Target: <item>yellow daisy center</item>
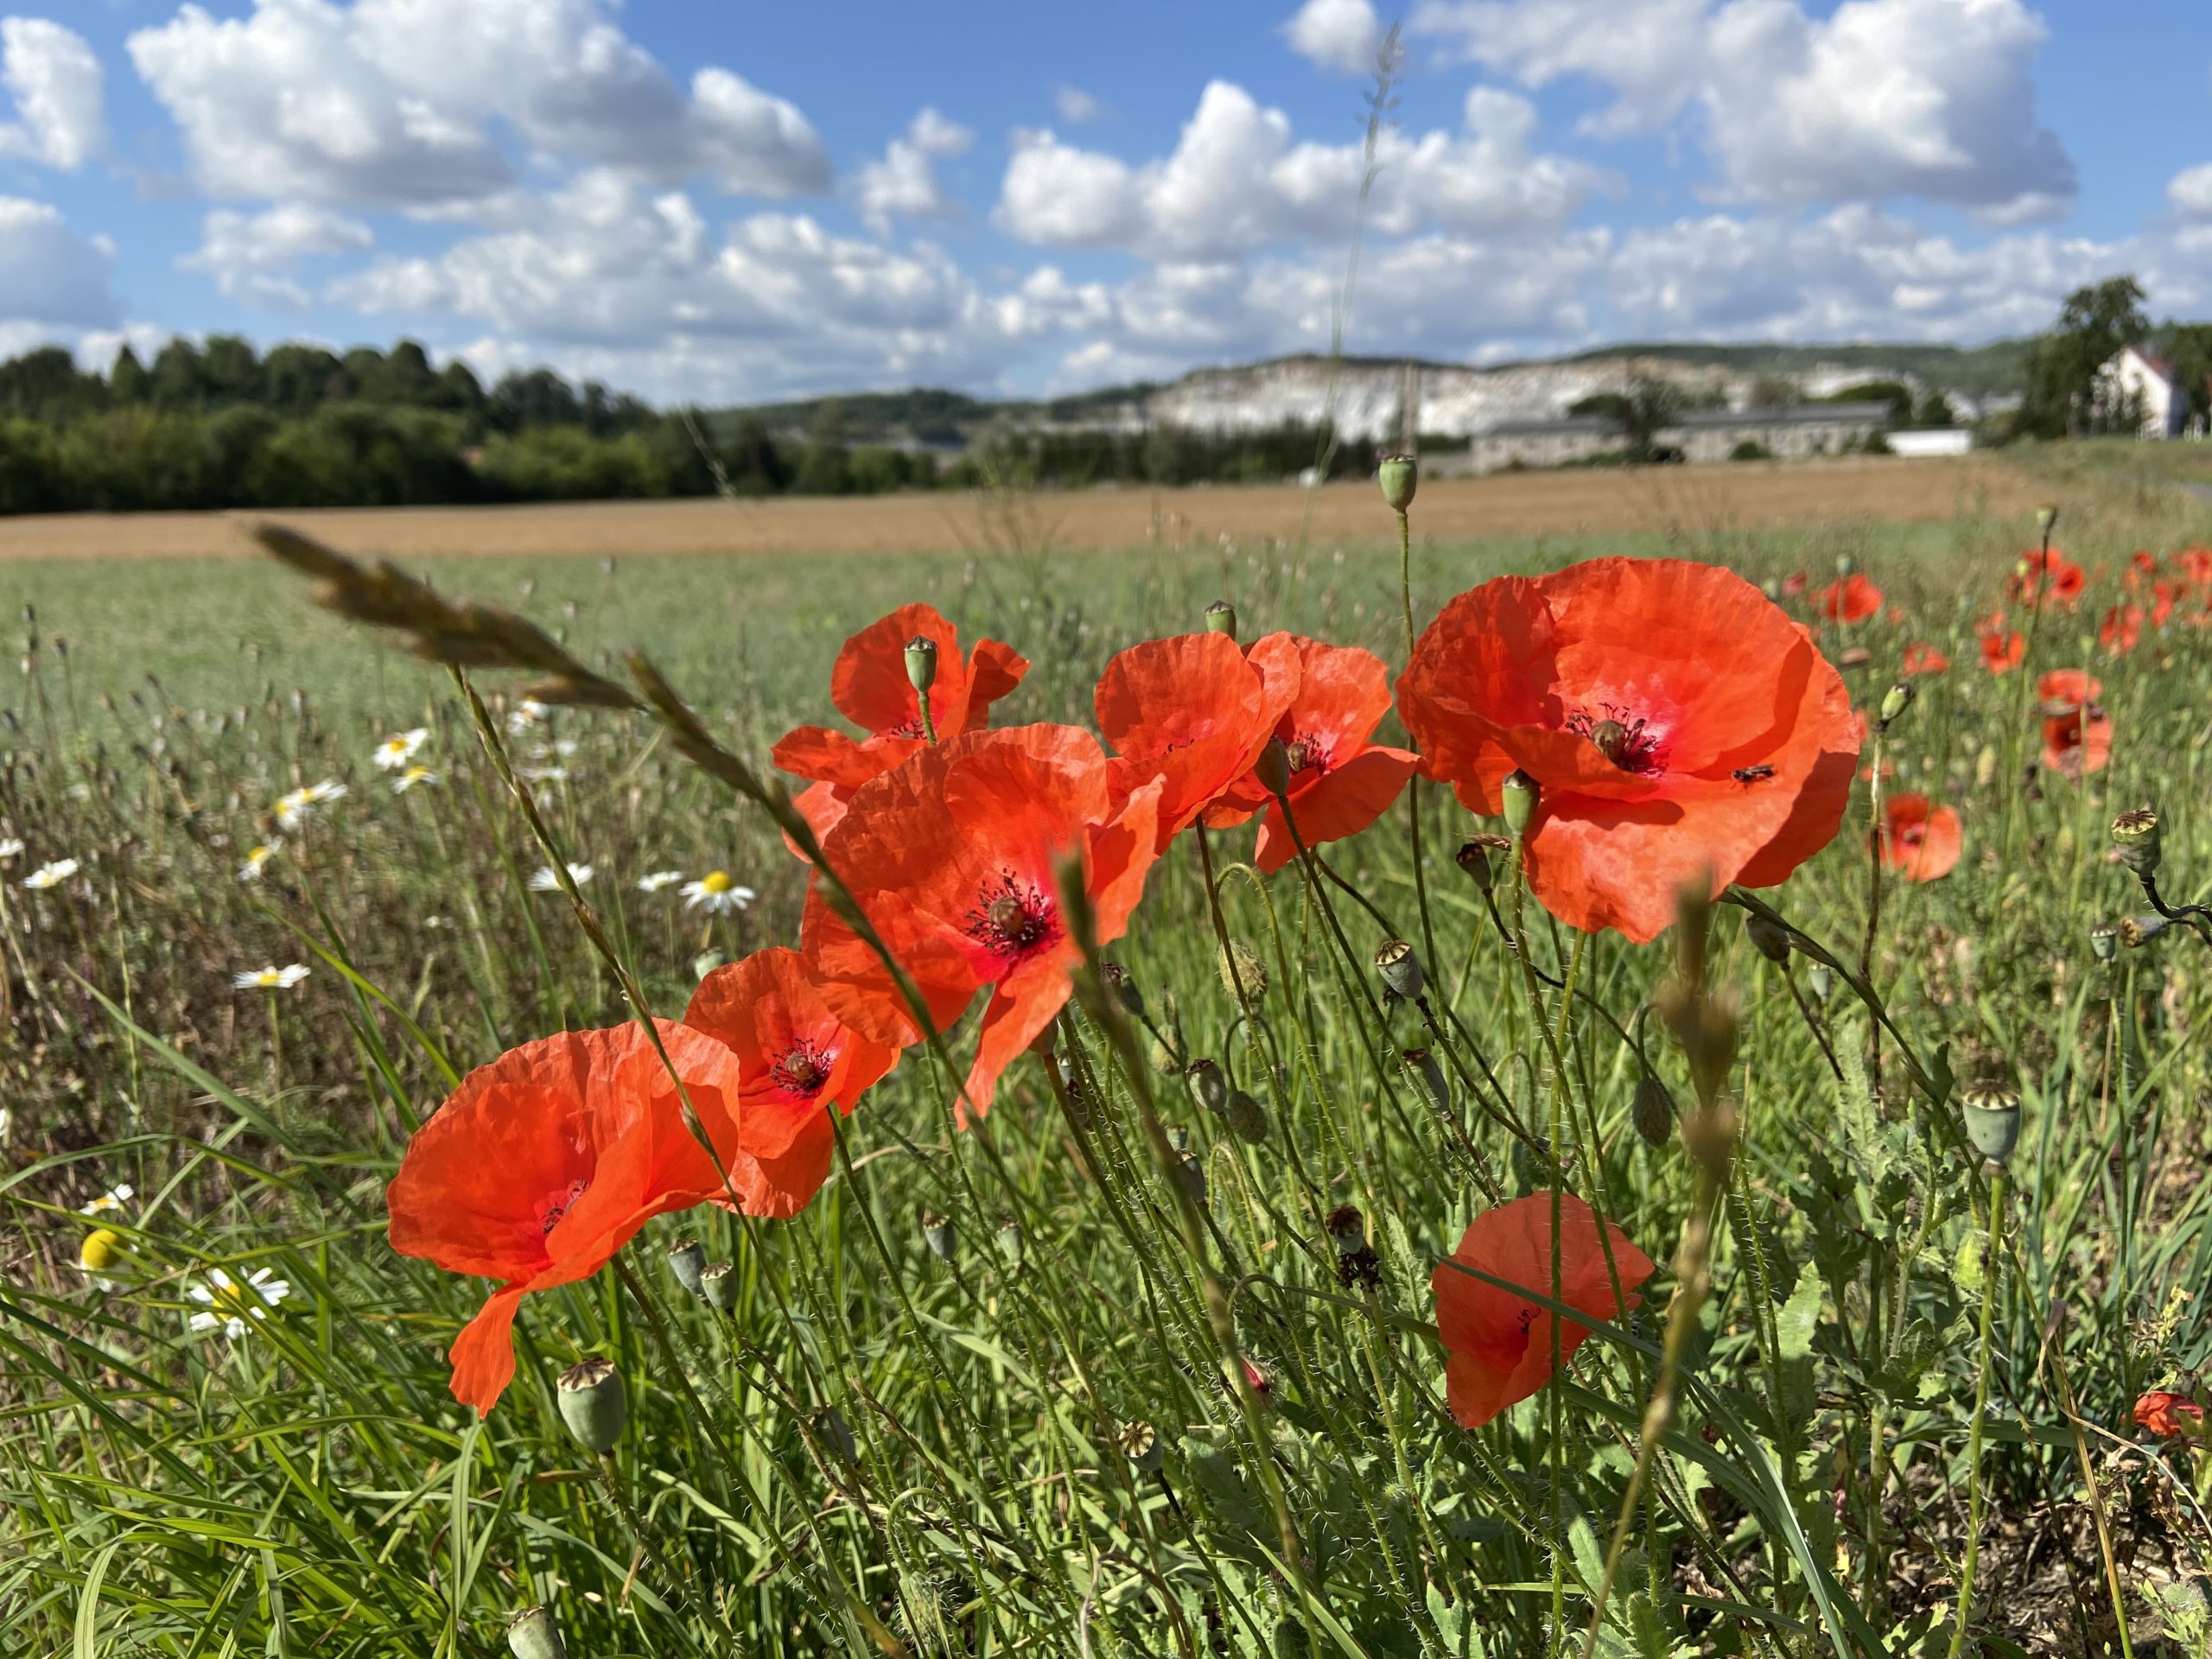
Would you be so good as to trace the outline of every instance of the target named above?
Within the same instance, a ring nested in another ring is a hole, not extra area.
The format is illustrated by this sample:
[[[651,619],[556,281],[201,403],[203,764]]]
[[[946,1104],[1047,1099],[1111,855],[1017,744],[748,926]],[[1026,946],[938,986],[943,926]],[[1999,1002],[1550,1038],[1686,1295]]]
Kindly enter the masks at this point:
[[[735,884],[733,878],[726,872],[719,870],[710,872],[702,878],[701,885],[703,891],[711,894],[721,894],[732,889]]]
[[[112,1266],[119,1257],[121,1239],[113,1230],[99,1229],[89,1234],[80,1246],[80,1263],[86,1269],[97,1271]]]

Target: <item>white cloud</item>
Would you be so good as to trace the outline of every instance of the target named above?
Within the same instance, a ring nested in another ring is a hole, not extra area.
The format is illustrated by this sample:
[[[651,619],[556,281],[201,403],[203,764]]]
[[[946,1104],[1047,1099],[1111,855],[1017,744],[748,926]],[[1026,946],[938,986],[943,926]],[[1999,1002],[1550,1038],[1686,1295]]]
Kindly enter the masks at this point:
[[[1173,155],[1140,167],[1068,144],[1050,133],[1018,134],[994,219],[1007,234],[1039,245],[1126,247],[1169,259],[1215,259],[1284,242],[1341,240],[1351,229],[1366,159],[1357,142],[1334,145],[1295,141],[1288,118],[1229,82],[1208,85]],[[1385,131],[1376,154],[1381,164],[1370,204],[1371,223],[1382,234],[1407,234],[1430,226],[1492,232],[1560,224],[1594,190],[1611,187],[1608,175],[1572,161],[1530,153],[1536,114],[1524,99],[1479,86],[1465,101],[1463,133]]]
[[[178,123],[196,181],[216,196],[311,200],[336,205],[423,207],[478,200],[511,186],[514,170],[492,139],[489,123],[503,120],[536,156],[558,162],[620,168],[663,184],[700,176],[730,192],[782,196],[827,189],[830,172],[818,137],[797,107],[721,67],[701,68],[686,91],[607,19],[608,0],[256,0],[250,16],[222,20],[188,3],[166,24],[132,34],[127,46],[138,73]]]
[[[865,166],[854,180],[854,194],[858,212],[865,223],[880,236],[889,236],[894,218],[948,218],[957,211],[940,188],[931,158],[957,156],[973,145],[973,131],[950,121],[933,108],[925,108],[916,118],[905,137],[891,142],[883,158]]]
[[[2187,168],[2172,178],[2166,188],[2166,197],[2171,208],[2186,219],[2212,220],[2212,162]]]
[[[294,309],[304,307],[311,297],[295,276],[302,260],[365,251],[373,245],[373,233],[361,223],[312,204],[289,203],[251,216],[225,208],[209,213],[204,222],[201,248],[177,260],[181,268],[207,272],[224,296],[265,309]]]
[[[2077,185],[2074,168],[2056,135],[2037,124],[2031,64],[2046,35],[2043,22],[2018,0],[1847,0],[1824,20],[1808,16],[1796,0],[1427,0],[1415,14],[1416,29],[1454,38],[1465,57],[1538,86],[1568,75],[1592,78],[1612,87],[1617,102],[1589,124],[1611,135],[1663,129],[1694,101],[1704,113],[1704,135],[1723,198],[1785,205],[1916,196],[1980,210],[1999,224],[2049,216],[2070,206]]]
[[[113,321],[115,308],[107,286],[114,251],[103,238],[85,239],[71,230],[59,211],[47,203],[0,195],[0,319],[45,325],[97,327]]]
[[[105,147],[103,74],[99,59],[85,40],[60,24],[40,18],[10,16],[0,19],[0,81],[14,101],[18,120],[0,124],[0,156],[16,156],[64,170],[75,170]]]
[[[1283,35],[1293,50],[1323,67],[1352,74],[1364,74],[1375,69],[1376,54],[1384,34],[1371,0],[1306,0],[1299,11],[1283,26]]]
[[[1054,89],[1055,107],[1060,122],[1070,126],[1077,126],[1100,119],[1107,111],[1105,104],[1092,94],[1071,85],[1061,85]]]

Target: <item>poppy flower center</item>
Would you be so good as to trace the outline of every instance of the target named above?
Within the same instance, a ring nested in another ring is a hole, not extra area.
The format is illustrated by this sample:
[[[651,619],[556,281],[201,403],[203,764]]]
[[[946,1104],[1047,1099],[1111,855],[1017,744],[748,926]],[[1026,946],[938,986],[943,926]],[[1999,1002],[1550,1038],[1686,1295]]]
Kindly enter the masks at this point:
[[[1325,773],[1332,762],[1332,747],[1328,738],[1316,734],[1300,734],[1293,738],[1285,747],[1288,769],[1293,775],[1310,771],[1318,773]]]
[[[543,1199],[540,1215],[541,1233],[549,1235],[588,1189],[589,1185],[588,1179],[580,1178],[573,1181],[567,1188],[556,1191]]]
[[[1024,957],[1060,937],[1052,903],[1036,886],[1021,881],[1010,871],[1002,871],[985,887],[976,906],[967,915],[965,929],[969,937],[1003,957]]]
[[[810,1097],[818,1092],[828,1080],[835,1058],[834,1054],[802,1040],[785,1051],[770,1067],[770,1077],[778,1086],[793,1095]]]
[[[1919,825],[1911,825],[1902,830],[1898,838],[1907,849],[1917,849],[1925,841],[1925,829]]]
[[[1620,770],[1638,774],[1651,774],[1663,770],[1658,734],[1651,730],[1646,719],[1624,708],[1605,703],[1596,714],[1580,709],[1567,716],[1567,729],[1588,740]]]

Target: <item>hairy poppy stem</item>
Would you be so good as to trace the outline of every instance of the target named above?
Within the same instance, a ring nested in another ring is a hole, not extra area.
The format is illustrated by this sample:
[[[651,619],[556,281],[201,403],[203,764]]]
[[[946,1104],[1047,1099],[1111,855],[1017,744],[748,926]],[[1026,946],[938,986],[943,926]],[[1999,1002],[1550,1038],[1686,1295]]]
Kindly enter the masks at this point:
[[[1980,1319],[1976,1390],[1968,1443],[1968,1535],[1959,1588],[1957,1621],[1948,1651],[1950,1659],[1960,1659],[1971,1619],[1972,1599],[1978,1563],[1983,1499],[1981,1458],[1993,1344],[1993,1316],[1999,1281],[2003,1206],[2007,1180],[2001,1164],[1989,1178],[1987,1234],[1983,1262],[1983,1297]]]

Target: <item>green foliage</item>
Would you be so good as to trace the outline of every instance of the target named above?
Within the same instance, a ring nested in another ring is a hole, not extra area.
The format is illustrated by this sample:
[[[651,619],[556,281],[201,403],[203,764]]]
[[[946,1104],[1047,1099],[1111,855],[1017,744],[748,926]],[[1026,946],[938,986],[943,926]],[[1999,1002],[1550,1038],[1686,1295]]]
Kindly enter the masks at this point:
[[[2118,276],[2076,289],[2066,298],[2052,330],[2037,340],[2030,363],[2025,397],[2017,422],[2020,432],[2048,438],[2105,429],[2125,429],[2131,424],[2125,412],[2099,407],[2098,372],[2125,346],[2144,341],[2152,328],[2143,305],[2145,292],[2133,276]]]

